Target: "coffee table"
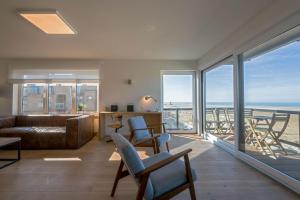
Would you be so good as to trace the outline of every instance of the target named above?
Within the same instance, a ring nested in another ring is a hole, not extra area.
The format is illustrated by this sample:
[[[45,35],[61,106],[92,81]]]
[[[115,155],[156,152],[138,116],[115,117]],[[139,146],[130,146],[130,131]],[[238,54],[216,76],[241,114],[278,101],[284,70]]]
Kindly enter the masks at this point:
[[[1,166],[0,165],[0,169],[1,169],[14,163],[20,160],[21,156],[20,154],[21,146],[21,138],[17,137],[0,137],[0,148],[2,148],[11,145],[17,145],[17,158],[7,158],[1,159],[0,157],[0,161],[9,161],[9,162]]]

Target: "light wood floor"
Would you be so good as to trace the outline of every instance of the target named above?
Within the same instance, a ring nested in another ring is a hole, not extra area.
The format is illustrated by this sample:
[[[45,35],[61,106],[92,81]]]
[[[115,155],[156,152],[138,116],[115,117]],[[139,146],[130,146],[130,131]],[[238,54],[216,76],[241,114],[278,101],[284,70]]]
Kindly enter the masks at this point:
[[[23,151],[21,161],[1,170],[0,171],[0,199],[3,200],[71,200],[103,200],[110,199],[131,200],[135,198],[136,191],[136,187],[133,180],[129,177],[122,180],[118,186],[115,198],[110,198],[109,195],[119,162],[112,143],[99,142],[96,138],[78,150],[53,150]],[[209,143],[201,140],[190,135],[175,135],[172,140],[171,148],[173,153],[186,148],[192,148],[193,152],[190,154],[191,166],[197,170],[198,179],[195,184],[198,199],[201,200],[236,200],[240,199],[247,200],[265,199],[278,200],[300,199],[297,195],[269,178],[261,174],[252,168],[234,158],[229,154]],[[78,158],[82,161],[45,161],[45,158]],[[173,199],[189,199],[188,193],[184,192]],[[142,156],[146,156],[144,152],[141,152]],[[7,153],[5,152],[0,154],[2,156]]]

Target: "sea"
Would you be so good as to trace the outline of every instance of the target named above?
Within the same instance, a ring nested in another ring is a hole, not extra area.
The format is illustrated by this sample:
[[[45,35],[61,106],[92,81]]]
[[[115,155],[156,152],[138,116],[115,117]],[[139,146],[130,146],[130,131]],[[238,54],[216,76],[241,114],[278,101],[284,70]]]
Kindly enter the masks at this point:
[[[245,105],[246,108],[269,109],[278,110],[299,111],[300,111],[300,102],[246,102]],[[191,102],[165,102],[164,104],[164,108],[192,108],[193,103]],[[206,107],[208,108],[210,108],[215,107],[213,108],[222,107],[229,107],[229,108],[234,106],[232,102],[206,102]]]

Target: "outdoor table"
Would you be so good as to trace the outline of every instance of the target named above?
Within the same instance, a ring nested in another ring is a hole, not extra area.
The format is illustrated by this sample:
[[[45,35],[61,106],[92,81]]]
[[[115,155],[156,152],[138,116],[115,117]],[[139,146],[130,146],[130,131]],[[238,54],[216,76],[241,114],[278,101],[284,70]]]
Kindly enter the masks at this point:
[[[270,122],[268,122],[272,120],[272,117],[270,116],[253,116],[252,119],[255,120],[254,127],[256,127],[258,125],[266,125],[270,126]],[[262,121],[263,123],[263,121],[267,124],[261,124]]]

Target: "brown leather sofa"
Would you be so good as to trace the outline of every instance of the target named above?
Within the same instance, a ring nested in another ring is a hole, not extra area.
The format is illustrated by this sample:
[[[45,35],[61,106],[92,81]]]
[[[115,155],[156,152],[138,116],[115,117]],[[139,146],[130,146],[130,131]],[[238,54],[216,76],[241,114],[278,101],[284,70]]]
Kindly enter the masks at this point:
[[[86,115],[79,116],[18,116],[0,117],[0,137],[21,137],[22,141],[21,140],[22,149],[74,149],[79,148],[86,143],[91,140],[94,136],[94,132],[93,117]]]

